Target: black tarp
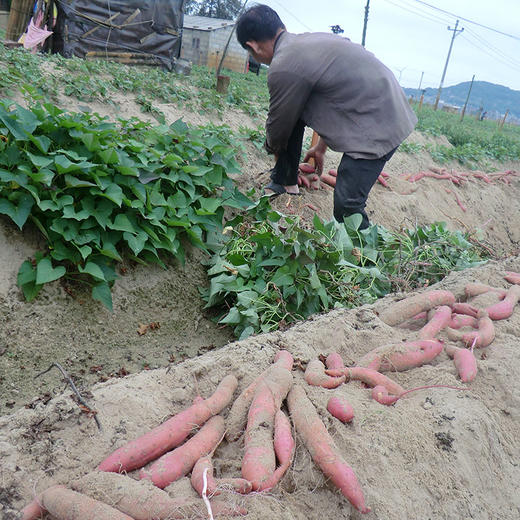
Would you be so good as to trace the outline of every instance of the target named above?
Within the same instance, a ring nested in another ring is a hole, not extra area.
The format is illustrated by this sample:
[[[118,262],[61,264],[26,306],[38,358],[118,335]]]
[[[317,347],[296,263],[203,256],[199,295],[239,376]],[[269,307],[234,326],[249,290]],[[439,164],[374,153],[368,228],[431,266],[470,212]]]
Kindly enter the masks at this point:
[[[133,58],[140,56],[144,59],[153,60],[171,70],[180,52],[183,21],[183,7],[186,0],[55,0],[58,10],[58,19],[52,44],[52,50],[68,57],[75,56],[84,57],[89,53],[104,53],[107,57],[112,53],[132,53]]]

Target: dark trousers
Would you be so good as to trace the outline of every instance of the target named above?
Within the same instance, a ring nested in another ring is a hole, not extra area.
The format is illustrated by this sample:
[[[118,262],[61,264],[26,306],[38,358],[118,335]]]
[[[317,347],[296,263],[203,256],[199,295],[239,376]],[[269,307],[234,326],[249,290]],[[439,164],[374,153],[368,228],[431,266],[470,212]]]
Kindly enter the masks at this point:
[[[339,222],[343,222],[344,218],[359,212],[363,218],[360,229],[366,229],[369,225],[369,220],[365,210],[366,202],[370,191],[382,171],[385,163],[393,156],[395,149],[379,159],[353,159],[344,153],[339,166],[334,194],[334,217]],[[297,184],[298,174],[298,167],[301,155],[305,125],[302,121],[298,121],[289,139],[287,149],[279,155],[278,159],[271,173],[271,178],[273,182],[284,186]]]

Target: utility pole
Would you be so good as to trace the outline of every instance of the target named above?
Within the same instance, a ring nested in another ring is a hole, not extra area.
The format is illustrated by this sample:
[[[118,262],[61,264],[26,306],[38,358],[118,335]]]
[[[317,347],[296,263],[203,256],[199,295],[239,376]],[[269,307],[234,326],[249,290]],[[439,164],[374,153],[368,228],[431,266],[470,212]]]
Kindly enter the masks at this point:
[[[365,47],[366,35],[368,19],[369,10],[370,4],[370,0],[367,0],[367,2],[365,8],[365,13],[363,30],[362,37],[362,46]]]
[[[462,122],[464,118],[465,113],[469,99],[471,92],[475,76],[476,75],[473,75],[469,89],[465,103],[462,111],[460,121]]]
[[[403,69],[395,69],[399,71],[398,83],[400,84],[403,71],[408,67],[404,67]]]
[[[507,109],[505,114],[501,121],[500,121],[499,125],[499,129],[502,130],[506,120],[509,113],[509,109]]]
[[[424,75],[424,71],[422,71],[421,76],[421,78],[419,84],[418,91],[422,90],[421,89],[423,79]]]
[[[448,30],[453,32],[453,33],[446,61],[438,91],[436,99],[434,106],[434,110],[437,110],[446,73],[455,37],[459,34],[464,31],[464,28],[458,29],[459,20],[456,20],[455,28],[453,29],[448,26]]]

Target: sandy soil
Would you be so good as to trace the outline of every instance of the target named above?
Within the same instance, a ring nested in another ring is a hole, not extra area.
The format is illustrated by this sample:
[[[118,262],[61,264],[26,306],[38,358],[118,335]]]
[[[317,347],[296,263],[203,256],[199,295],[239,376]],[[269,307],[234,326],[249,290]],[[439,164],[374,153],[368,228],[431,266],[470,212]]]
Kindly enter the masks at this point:
[[[326,413],[326,400],[334,392],[304,384],[302,370],[294,370],[294,384],[303,385],[344,457],[355,470],[372,512],[364,517],[370,519],[432,518],[517,519],[520,512],[518,449],[517,439],[520,434],[520,389],[516,375],[520,369],[518,342],[520,334],[520,314],[518,310],[512,318],[496,323],[497,336],[491,347],[477,353],[479,373],[467,390],[433,389],[414,392],[391,407],[385,407],[371,400],[369,391],[354,383],[345,384],[336,391],[350,399],[356,414],[353,424],[344,425]],[[369,350],[383,344],[414,338],[417,333],[387,326],[377,315],[394,298],[388,297],[373,305],[347,311],[336,311],[316,317],[285,332],[260,336],[228,345],[172,367],[138,373],[94,386],[88,402],[97,411],[103,430],[98,432],[93,419],[82,412],[68,391],[48,402],[40,401],[0,419],[0,496],[3,500],[5,519],[15,518],[14,511],[39,491],[54,483],[66,483],[88,472],[111,451],[189,405],[196,395],[208,396],[225,375],[231,373],[239,377],[239,390],[243,389],[259,372],[268,366],[279,349],[286,348],[303,364],[321,354],[338,351],[349,365]],[[348,503],[324,478],[297,437],[296,456],[289,472],[274,492],[242,498],[226,493],[223,498],[248,509],[250,519],[320,519],[325,502],[331,515],[341,518],[361,518]],[[435,384],[463,386],[458,379],[452,361],[443,353],[433,364],[390,376],[406,388]],[[477,280],[497,286],[508,286],[500,277],[503,270],[520,270],[520,259],[516,258],[451,275],[438,286],[452,290],[459,298],[467,282]],[[216,473],[220,476],[239,476],[243,437],[233,443],[223,443],[215,454]],[[178,497],[181,484],[177,483],[169,492]]]
[[[114,313],[110,313],[77,289],[57,283],[47,285],[38,299],[27,305],[15,283],[19,264],[39,247],[39,236],[29,228],[21,233],[5,219],[1,219],[0,291],[0,415],[0,503],[0,520],[17,518],[16,511],[37,493],[53,483],[64,483],[91,471],[107,453],[188,406],[196,395],[208,396],[228,372],[238,376],[240,390],[268,365],[279,348],[286,348],[303,364],[321,354],[338,351],[348,365],[376,346],[415,337],[413,332],[386,326],[376,315],[392,298],[351,311],[336,311],[307,320],[289,330],[231,343],[231,332],[216,326],[204,308],[197,289],[207,283],[200,251],[191,251],[184,267],[171,260],[167,269],[126,265],[114,289]],[[353,424],[344,426],[325,412],[330,391],[303,385],[344,456],[357,473],[372,511],[366,519],[516,519],[520,517],[519,468],[520,403],[518,342],[520,335],[520,310],[510,319],[497,323],[497,338],[490,348],[478,353],[479,375],[467,391],[436,389],[415,392],[388,408],[372,401],[369,391],[349,382],[337,391],[349,398],[357,414]],[[454,229],[468,229],[503,258],[480,268],[452,274],[439,285],[462,297],[465,282],[478,281],[504,287],[503,270],[520,271],[520,210],[520,179],[489,185],[477,179],[460,187],[435,179],[422,179],[415,187],[404,177],[435,165],[428,154],[396,154],[386,166],[391,190],[376,184],[371,194],[368,208],[371,220],[393,229],[444,220]],[[242,498],[228,492],[223,498],[248,508],[248,519],[320,519],[325,508],[333,517],[357,519],[361,517],[321,474],[297,436],[296,458],[282,483],[271,492]],[[443,353],[432,365],[391,376],[407,388],[431,384],[460,385],[452,361]],[[323,218],[332,218],[332,194],[331,190],[305,191],[302,198],[280,197],[273,203],[285,212],[298,212],[310,220],[315,212],[304,204],[313,204]],[[241,188],[260,187],[267,181],[271,159],[251,145],[240,159],[245,174],[236,179]],[[257,126],[242,113],[229,111],[222,121],[169,106],[160,106],[170,123],[180,117],[191,123],[222,122],[236,130],[243,125]],[[218,476],[239,476],[243,440],[221,444],[214,457]],[[35,379],[55,362],[63,366],[96,412],[104,430],[98,432],[94,420],[78,407],[61,373],[55,368]],[[120,95],[113,106],[99,104],[93,108],[102,115],[149,118],[132,99]],[[173,497],[191,494],[185,479],[168,490]],[[161,326],[141,336],[136,332],[140,325],[155,322]],[[414,131],[409,141],[424,144],[434,140]],[[326,168],[338,166],[339,154],[329,153]],[[520,164],[493,165],[499,170],[520,169]],[[294,370],[294,384],[303,384],[301,369]],[[454,190],[468,209],[463,212],[454,200]],[[78,103],[63,97],[64,106],[75,107]],[[462,170],[453,163],[448,169]],[[489,304],[481,298],[478,305]]]

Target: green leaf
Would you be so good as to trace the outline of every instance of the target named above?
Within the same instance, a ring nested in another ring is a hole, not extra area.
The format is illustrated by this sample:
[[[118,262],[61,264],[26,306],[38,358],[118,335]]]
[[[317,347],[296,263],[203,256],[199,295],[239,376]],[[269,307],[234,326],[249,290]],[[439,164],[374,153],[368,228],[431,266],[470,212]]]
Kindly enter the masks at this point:
[[[6,127],[16,140],[27,141],[28,139],[28,134],[24,127],[17,119],[14,111],[12,112],[7,112],[0,104],[0,120]]]
[[[284,272],[283,273],[283,268],[282,268],[278,270],[277,271],[271,280],[272,283],[278,287],[295,284],[294,283],[294,277]]]
[[[363,218],[361,214],[359,213],[356,213],[344,218],[344,221],[346,228],[353,231],[357,231],[362,222]]]
[[[181,168],[186,173],[196,177],[202,177],[213,170],[213,167],[209,167],[194,165],[188,165]]]
[[[33,165],[37,167],[38,168],[45,168],[54,162],[54,160],[52,157],[35,155],[29,152],[26,152]]]
[[[28,174],[35,183],[41,183],[47,186],[51,186],[55,173],[48,169],[41,169],[35,173],[30,173]]]
[[[65,175],[64,177],[65,181],[67,187],[73,188],[84,187],[89,187],[96,186],[96,184],[86,180],[82,179],[69,175]]]
[[[95,279],[105,281],[105,277],[103,272],[99,266],[95,262],[88,261],[84,267],[78,265],[78,269],[80,273],[84,273],[89,274]]]
[[[61,266],[53,267],[50,258],[46,257],[38,261],[36,269],[36,284],[40,285],[54,281],[62,277],[66,272],[65,267]]]
[[[218,198],[214,197],[216,198],[203,198],[199,199],[199,200],[202,210],[208,214],[214,214],[217,209],[222,206],[222,200]]]
[[[115,218],[113,223],[108,226],[110,228],[116,230],[123,231],[131,233],[135,233],[136,231],[134,227],[128,218],[125,214],[118,214]]]
[[[110,200],[120,207],[122,203],[123,199],[123,192],[120,186],[114,183],[110,183],[105,191],[97,190],[93,190],[90,192],[94,195],[100,195]]]
[[[310,274],[309,279],[310,285],[311,283],[311,288],[315,290],[319,289],[322,285],[320,280],[317,274],[316,267],[313,263],[312,265],[307,266],[308,269]]]
[[[46,136],[41,136],[29,135],[29,139],[33,142],[41,153],[47,154],[49,150],[52,143],[52,141]]]
[[[170,208],[184,208],[188,207],[189,203],[188,199],[183,191],[179,190],[173,195],[169,197],[167,202]]]
[[[172,123],[169,127],[172,131],[180,136],[184,135],[188,132],[189,128],[187,124],[181,119],[179,119]]]
[[[28,193],[22,193],[18,198],[18,204],[16,205],[6,199],[0,199],[0,213],[8,215],[21,230],[27,219],[34,204],[34,199]]]
[[[90,213],[88,210],[84,210],[77,212],[75,210],[73,206],[65,206],[63,209],[63,217],[65,218],[74,219],[80,221],[87,219],[90,217]]]
[[[239,311],[236,307],[232,307],[226,316],[220,320],[219,319],[219,323],[226,324],[236,324],[240,323],[241,319],[241,316]]]
[[[92,288],[92,298],[99,301],[107,308],[111,311],[113,311],[113,306],[111,290],[107,282],[103,282],[105,283],[100,283],[96,285]]]
[[[249,326],[245,328],[244,329],[241,333],[238,339],[241,340],[245,339],[252,335],[255,332],[253,327],[251,326]]]
[[[36,270],[33,266],[31,262],[27,260],[28,261],[23,262],[19,270],[17,278],[17,285],[21,288],[25,298],[28,302],[32,301],[39,293],[43,285],[36,284]]]
[[[142,251],[145,244],[148,238],[148,236],[146,233],[142,232],[136,235],[134,235],[128,232],[123,233],[123,237],[126,241],[128,245],[135,255],[138,255]]]
[[[68,173],[72,171],[76,171],[80,168],[78,164],[71,161],[64,155],[56,155],[54,158],[54,162],[56,166],[57,171],[59,174]]]
[[[92,248],[89,246],[85,245],[81,247],[75,244],[83,259],[84,261],[92,252]]]
[[[36,270],[33,265],[31,261],[27,260],[22,263],[18,272],[17,279],[18,286],[22,286],[28,283],[36,281]]]
[[[114,148],[108,148],[110,149],[100,150],[98,154],[104,164],[117,164],[119,160],[119,158],[117,152]]]

